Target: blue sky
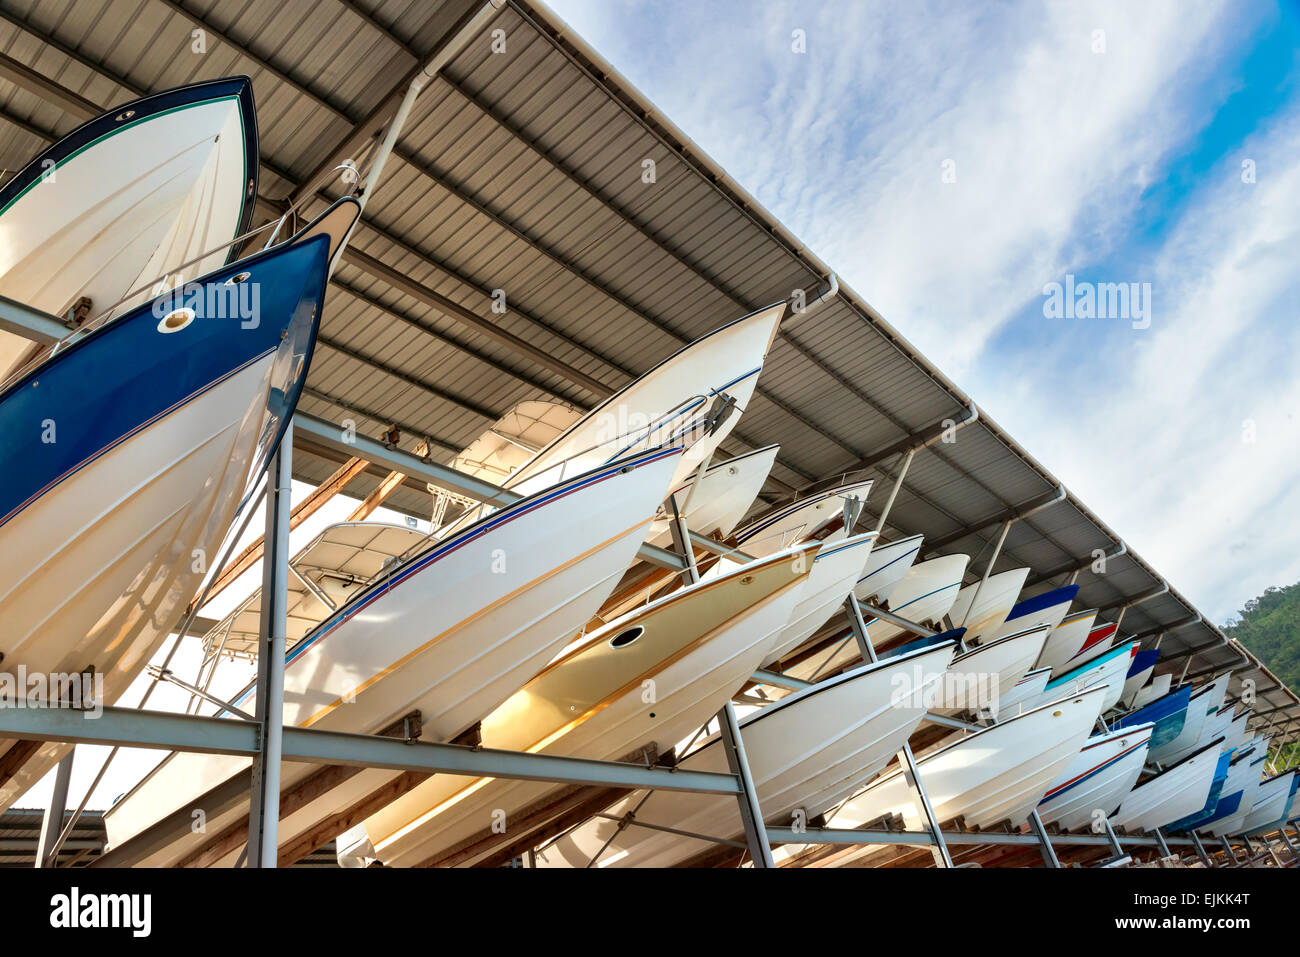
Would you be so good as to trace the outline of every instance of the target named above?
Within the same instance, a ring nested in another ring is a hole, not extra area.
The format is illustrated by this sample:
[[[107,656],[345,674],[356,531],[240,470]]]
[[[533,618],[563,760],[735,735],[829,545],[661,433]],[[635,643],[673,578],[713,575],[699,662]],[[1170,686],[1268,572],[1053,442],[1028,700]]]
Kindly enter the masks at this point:
[[[1300,11],[1295,3],[1002,3],[770,0],[697,3],[686,0],[551,0],[552,7],[621,72],[1214,620],[1222,621],[1264,588],[1300,580],[1300,274]],[[1063,319],[1044,316],[1044,286],[1070,275],[1095,283],[1151,283],[1150,327],[1138,330],[1124,319]],[[795,30],[805,31],[806,53],[792,51]]]

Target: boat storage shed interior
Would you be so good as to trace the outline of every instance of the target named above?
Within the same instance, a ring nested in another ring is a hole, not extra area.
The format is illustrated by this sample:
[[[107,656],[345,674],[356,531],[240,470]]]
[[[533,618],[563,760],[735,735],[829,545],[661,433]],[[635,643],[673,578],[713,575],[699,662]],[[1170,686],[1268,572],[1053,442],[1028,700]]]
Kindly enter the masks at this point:
[[[1300,736],[1300,698],[1213,623],[1095,513],[899,334],[893,325],[763,208],[551,11],[526,0],[461,0],[107,0],[2,0],[0,11],[0,163],[9,172],[80,124],[130,99],[203,79],[245,74],[252,78],[260,130],[261,165],[255,225],[294,207],[308,220],[346,192],[347,167],[372,157],[414,76],[431,61],[438,65],[407,118],[381,181],[329,285],[316,351],[298,408],[304,422],[353,423],[375,454],[345,482],[348,496],[366,498],[401,464],[410,468],[384,505],[424,520],[431,515],[430,485],[463,449],[523,400],[556,401],[585,412],[684,346],[737,317],[798,294],[810,305],[781,322],[756,391],[717,459],[779,443],[780,451],[755,509],[858,472],[875,483],[857,521],[872,529],[895,488],[881,540],[924,534],[920,559],[958,553],[971,556],[964,581],[975,583],[987,572],[1029,567],[1029,592],[1077,583],[1077,601],[1160,655],[1156,671],[1193,682],[1232,669],[1226,701],[1254,700],[1248,727],[1286,743]],[[293,436],[293,478],[318,485],[337,475],[350,453],[316,429],[297,427]],[[37,823],[6,817],[0,828],[0,864],[31,866]],[[59,860],[96,852],[95,815],[86,816]],[[451,480],[444,485],[471,500],[476,494]],[[644,161],[654,160],[654,182],[643,181]],[[198,618],[190,632],[201,635],[213,622]]]

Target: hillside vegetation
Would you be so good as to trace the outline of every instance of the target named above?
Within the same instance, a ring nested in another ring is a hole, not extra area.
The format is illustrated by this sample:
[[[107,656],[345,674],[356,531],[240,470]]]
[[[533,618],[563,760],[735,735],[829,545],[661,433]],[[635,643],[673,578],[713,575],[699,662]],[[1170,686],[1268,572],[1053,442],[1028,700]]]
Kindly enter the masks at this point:
[[[1254,654],[1284,683],[1293,690],[1300,690],[1300,582],[1287,587],[1267,589],[1264,594],[1247,602],[1237,616],[1222,627],[1226,635],[1239,641]],[[1300,754],[1296,744],[1292,744],[1279,766],[1294,764]]]

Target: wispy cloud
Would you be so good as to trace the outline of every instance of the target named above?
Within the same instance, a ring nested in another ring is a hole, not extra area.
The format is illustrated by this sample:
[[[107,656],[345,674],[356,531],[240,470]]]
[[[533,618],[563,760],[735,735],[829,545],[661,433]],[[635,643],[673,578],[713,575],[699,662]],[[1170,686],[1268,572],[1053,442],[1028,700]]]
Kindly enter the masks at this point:
[[[1295,22],[1262,5],[1246,9],[1213,3],[769,3],[704,4],[554,0],[553,6],[682,127],[1208,613],[1221,619],[1260,588],[1300,578],[1300,532],[1276,519],[1297,504],[1296,366],[1293,265],[1299,259],[1295,106],[1284,85],[1249,77],[1243,64],[1275,28],[1295,34]],[[1053,321],[1042,317],[1042,288],[1069,271],[1103,282],[1150,281],[1154,292],[1153,325],[1145,331],[1114,320]],[[1258,183],[1241,182],[1242,158],[1256,159]],[[807,54],[791,51],[794,30],[806,31]],[[1256,441],[1242,441],[1247,418],[1255,422]]]

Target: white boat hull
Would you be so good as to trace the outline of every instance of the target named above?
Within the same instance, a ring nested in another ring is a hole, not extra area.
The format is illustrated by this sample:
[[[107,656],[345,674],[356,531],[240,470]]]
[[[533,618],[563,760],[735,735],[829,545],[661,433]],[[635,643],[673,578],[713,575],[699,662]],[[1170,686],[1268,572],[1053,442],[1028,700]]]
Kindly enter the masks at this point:
[[[788,576],[782,589],[746,608],[669,659],[652,664],[653,696],[647,701],[644,678],[628,683],[623,675],[600,676],[580,663],[581,651],[575,653],[585,696],[600,697],[606,679],[617,687],[582,719],[563,726],[527,749],[535,752],[614,760],[654,743],[662,752],[705,724],[747,680],[790,615],[809,571],[804,567],[798,577]],[[560,789],[559,784],[499,779],[471,779],[440,775],[427,780],[380,811],[339,842],[341,860],[350,857],[358,845],[388,866],[413,866],[440,859],[459,844],[487,831],[502,813],[507,823],[516,812]],[[539,707],[553,712],[561,703],[548,698],[544,703],[530,684],[484,721],[484,746],[498,746],[490,731],[497,726],[509,729],[516,713]],[[778,559],[782,568],[809,564],[816,545],[795,552],[794,566],[788,557]],[[588,649],[606,641],[603,635],[622,632],[622,620],[589,639]],[[661,608],[674,601],[690,601],[687,589],[648,607]],[[567,662],[562,660],[551,665],[550,677],[558,681]],[[724,584],[721,580],[701,583],[693,589],[706,589]],[[469,865],[473,858],[456,862]]]
[[[761,490],[775,461],[779,447],[774,445],[710,465],[699,483],[694,475],[674,490],[671,497],[693,533],[725,539],[750,509]],[[665,516],[656,520],[647,541],[662,547],[671,547],[670,510],[665,510]]]
[[[827,810],[875,774],[893,757],[924,716],[926,695],[940,682],[954,646],[950,643],[856,669],[745,718],[740,727],[760,806],[767,821],[788,822],[797,808],[809,819]],[[715,847],[709,842],[635,826],[619,830],[617,822],[595,817],[537,854],[538,866],[585,867],[618,830],[618,834],[597,861],[598,866],[667,867]],[[685,792],[659,791],[649,796],[643,791],[628,796],[606,812],[612,818],[634,811],[636,821],[724,838],[734,837],[743,830],[734,801]],[[729,773],[723,746],[715,739],[680,761],[682,769]]]
[[[1014,827],[1024,822],[1051,785],[1063,773],[1080,750],[1099,714],[1101,691],[1095,690],[1043,706],[956,740],[918,758],[918,769],[935,813],[941,822],[962,816],[968,826],[988,827],[1008,820]],[[887,814],[901,815],[910,828],[922,826],[923,817],[902,774],[897,771],[875,782],[847,804],[831,822],[831,827],[856,827]]]
[[[1145,762],[1152,726],[1147,724],[1095,736],[1088,740],[1062,777],[1055,781],[1038,807],[1040,818],[1044,824],[1056,823],[1063,830],[1092,830],[1097,827],[1102,817],[1111,815],[1137,782]]]
[[[1221,751],[1220,746],[1210,746],[1154,778],[1133,788],[1123,801],[1112,819],[1112,825],[1130,831],[1150,831],[1174,822],[1201,810],[1207,802]]]
[[[1082,648],[1086,641],[1097,612],[1092,610],[1067,616],[1050,634],[1041,657],[1037,663],[1038,667],[1052,667],[1054,677],[1058,677],[1071,669],[1069,662]]]
[[[859,601],[880,603],[890,600],[894,590],[907,574],[919,554],[924,536],[917,535],[883,545],[875,545],[855,589]]]
[[[1011,635],[981,645],[958,657],[952,662],[945,684],[945,699],[934,708],[936,712],[949,715],[964,712],[991,712],[1001,700],[1003,689],[1013,688],[1033,665],[1047,636],[1047,628],[1039,627],[1018,635]]]
[[[824,546],[819,550],[811,572],[789,622],[777,636],[763,663],[764,667],[794,651],[808,639],[840,609],[853,587],[870,552],[876,532],[864,533]]]
[[[1001,627],[1012,608],[1030,570],[1026,567],[992,575],[985,581],[973,583],[962,588],[947,613],[954,627],[967,629],[963,639],[968,646],[979,643],[984,637],[989,636]]]
[[[966,555],[951,555],[934,559],[912,566],[894,591],[890,606],[892,612],[908,620],[921,624],[942,619],[956,597],[968,559]],[[856,642],[850,636],[829,649],[791,667],[786,673],[802,680],[813,680],[833,674],[861,658]],[[873,618],[864,612],[869,638],[877,649],[903,633],[903,629],[893,623]]]
[[[425,738],[449,740],[484,716],[538,672],[582,627],[608,595],[633,558],[675,468],[680,449],[640,455],[630,465],[615,466],[491,516],[480,525],[437,544],[391,572],[329,618],[291,650],[285,673],[285,724],[349,732],[376,732],[412,710],[420,710]],[[202,805],[209,790],[249,766],[247,758],[176,752],[104,816],[111,847],[118,847],[160,818],[180,808]],[[206,842],[206,835],[187,835],[142,863],[156,866],[177,862]],[[246,804],[207,823],[209,836],[246,812]],[[312,769],[286,764],[282,779],[288,788]],[[248,687],[233,703],[248,709],[254,692]],[[281,829],[282,841],[294,837],[294,830]]]
[[[597,467],[630,451],[678,440],[694,419],[706,412],[715,395],[723,392],[736,400],[736,408],[711,434],[694,435],[678,466],[670,488],[681,486],[730,434],[753,395],[761,368],[787,304],[778,303],[727,324],[684,348],[597,406],[518,470],[504,484],[522,495],[553,484],[568,476]]]
[[[842,520],[846,505],[850,500],[865,501],[872,485],[871,479],[841,483],[775,507],[737,530],[733,537],[740,549],[751,556],[763,557],[814,537],[826,542],[846,537]]]

